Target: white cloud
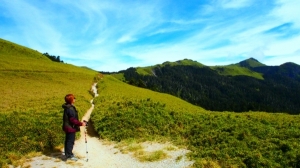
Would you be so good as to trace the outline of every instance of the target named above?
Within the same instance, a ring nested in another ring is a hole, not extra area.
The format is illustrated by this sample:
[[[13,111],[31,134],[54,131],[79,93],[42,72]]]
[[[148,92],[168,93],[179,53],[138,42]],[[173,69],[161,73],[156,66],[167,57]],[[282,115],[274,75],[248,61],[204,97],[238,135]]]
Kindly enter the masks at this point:
[[[177,28],[172,28],[174,27],[170,28],[164,28],[156,30],[155,31],[150,33],[150,34],[147,35],[150,36],[161,34],[174,32],[182,30],[183,29]]]
[[[165,22],[169,22],[181,25],[189,25],[202,23],[207,19],[200,18],[202,19],[198,18],[197,19],[185,20],[181,19],[179,20],[175,20],[167,21]]]
[[[300,36],[298,36],[291,39],[289,39],[274,41],[273,43],[269,44],[268,49],[266,52],[267,55],[276,56],[291,54],[295,53],[299,48],[300,40]]]
[[[248,52],[246,55],[247,58],[255,58],[259,60],[263,60],[264,59],[266,55],[265,54],[266,47],[260,47],[253,49],[254,50]]]
[[[122,43],[135,41],[136,39],[132,37],[130,36],[132,35],[124,35],[116,41],[118,42],[116,43]]]

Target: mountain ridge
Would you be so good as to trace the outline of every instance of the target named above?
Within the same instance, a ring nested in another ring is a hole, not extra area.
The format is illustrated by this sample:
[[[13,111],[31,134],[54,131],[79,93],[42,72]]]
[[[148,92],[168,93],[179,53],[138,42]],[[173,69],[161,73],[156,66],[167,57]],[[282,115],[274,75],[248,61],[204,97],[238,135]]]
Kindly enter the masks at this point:
[[[236,63],[225,65],[212,66],[208,66],[193,60],[185,58],[185,59],[180,60],[172,62],[170,61],[163,62],[162,64],[157,64],[152,66],[142,67],[132,67],[130,68],[135,68],[137,73],[141,75],[146,75],[155,76],[154,69],[159,68],[161,68],[167,66],[193,66],[201,68],[208,67],[218,72],[220,75],[231,76],[243,75],[253,77],[259,79],[263,79],[263,73],[265,72],[269,72],[273,73],[273,71],[279,67],[281,67],[287,65],[293,65],[295,70],[296,68],[298,73],[300,67],[298,64],[291,62],[284,63],[280,65],[274,66],[269,66],[264,64],[260,62],[256,59],[251,57],[251,58],[246,59]],[[121,70],[121,71],[109,73],[101,71],[99,72],[106,74],[111,74],[122,73],[127,70]],[[269,68],[272,67],[274,68]]]
[[[236,64],[232,64],[224,66],[196,66],[189,64],[177,64],[181,61],[171,62],[167,62],[164,66],[158,65],[152,67],[147,71],[153,74],[140,74],[138,68],[131,68],[118,72],[119,76],[123,76],[121,80],[133,85],[150,89],[156,91],[167,93],[181,98],[191,103],[212,111],[233,111],[237,112],[250,111],[283,112],[294,114],[300,114],[300,107],[297,102],[298,97],[297,94],[300,94],[300,66],[294,63],[285,63],[279,66],[268,66],[259,62],[255,58],[250,58]]]

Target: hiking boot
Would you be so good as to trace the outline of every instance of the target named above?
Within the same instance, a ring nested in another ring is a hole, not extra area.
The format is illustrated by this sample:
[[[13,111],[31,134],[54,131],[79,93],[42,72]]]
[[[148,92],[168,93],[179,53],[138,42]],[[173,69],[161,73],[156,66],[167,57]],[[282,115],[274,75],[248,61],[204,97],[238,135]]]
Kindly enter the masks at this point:
[[[74,156],[71,157],[67,158],[68,160],[77,161],[79,159]]]

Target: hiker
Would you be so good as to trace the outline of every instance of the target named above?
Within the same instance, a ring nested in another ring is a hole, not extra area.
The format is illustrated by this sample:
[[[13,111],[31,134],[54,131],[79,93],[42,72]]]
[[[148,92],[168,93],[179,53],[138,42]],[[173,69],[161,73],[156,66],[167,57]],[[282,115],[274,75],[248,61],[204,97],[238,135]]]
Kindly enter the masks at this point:
[[[78,158],[76,158],[72,152],[75,140],[75,134],[80,131],[80,126],[84,126],[87,124],[84,122],[80,122],[78,118],[78,113],[74,105],[75,101],[75,96],[72,94],[67,94],[65,97],[65,104],[62,105],[62,108],[64,108],[63,121],[63,131],[66,133],[65,140],[64,148],[65,154],[66,159],[69,159],[77,162]]]

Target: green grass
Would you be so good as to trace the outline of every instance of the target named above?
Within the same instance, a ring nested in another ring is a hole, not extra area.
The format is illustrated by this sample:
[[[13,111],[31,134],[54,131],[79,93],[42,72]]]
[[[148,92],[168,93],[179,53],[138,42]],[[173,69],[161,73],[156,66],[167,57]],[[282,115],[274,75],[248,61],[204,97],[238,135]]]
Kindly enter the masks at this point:
[[[159,140],[173,143],[178,146],[184,146],[192,151],[189,156],[196,161],[194,167],[204,167],[210,165],[214,167],[293,167],[300,166],[300,146],[299,142],[300,134],[300,117],[284,114],[272,114],[261,112],[234,113],[230,112],[209,112],[171,96],[132,86],[119,81],[111,76],[107,75],[98,83],[101,94],[95,100],[96,105],[92,117],[95,127],[101,138],[119,142],[134,139],[138,142],[151,141],[155,141]]]
[[[164,150],[149,151],[145,151],[145,150],[142,145],[133,139],[129,139],[120,142],[114,147],[117,148],[124,154],[130,154],[140,161],[143,162],[150,162],[162,160],[168,157],[168,156],[164,151]]]
[[[198,106],[193,105],[179,98],[164,93],[156,92],[149,90],[132,86],[125,83],[117,79],[110,75],[105,75],[105,78],[99,82],[98,89],[99,90],[101,94],[95,100],[95,104],[99,103],[105,100],[109,104],[115,104],[119,101],[128,100],[133,100],[133,101],[145,99],[154,100],[158,102],[162,102],[166,107],[169,110],[174,110],[185,111],[187,110],[193,112],[203,112],[207,111]]]
[[[139,161],[144,162],[150,162],[162,160],[168,157],[168,156],[163,150],[159,150],[151,152],[141,151],[143,150],[139,151],[135,153],[135,157],[138,158]]]
[[[220,75],[230,76],[243,75],[252,77],[263,80],[264,79],[262,74],[257,72],[251,71],[250,69],[243,67],[241,67],[237,65],[230,65],[226,66],[213,66],[211,67],[212,69],[217,71]]]
[[[115,74],[112,74],[112,76],[114,76],[116,78],[121,81],[125,81],[124,73],[119,73]]]
[[[64,134],[61,128],[62,112],[63,110],[61,106],[64,102],[64,96],[69,93],[73,93],[76,97],[76,105],[81,117],[89,107],[92,96],[89,91],[94,81],[98,81],[97,72],[86,68],[82,68],[67,64],[53,62],[49,59],[38,52],[22,46],[0,39],[0,95],[0,121],[2,124],[0,142],[0,166],[7,164],[12,164],[25,155],[32,152],[44,152],[53,150],[63,143]]]
[[[154,66],[151,66],[147,67],[137,67],[136,72],[141,75],[153,75],[152,71],[154,68]]]

